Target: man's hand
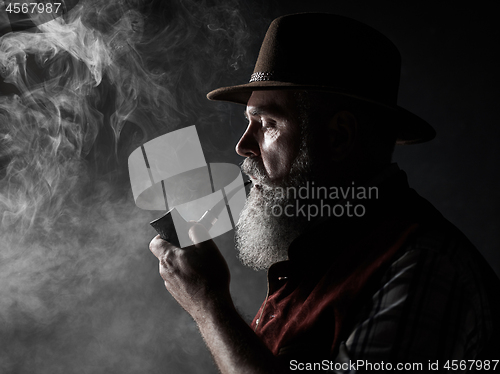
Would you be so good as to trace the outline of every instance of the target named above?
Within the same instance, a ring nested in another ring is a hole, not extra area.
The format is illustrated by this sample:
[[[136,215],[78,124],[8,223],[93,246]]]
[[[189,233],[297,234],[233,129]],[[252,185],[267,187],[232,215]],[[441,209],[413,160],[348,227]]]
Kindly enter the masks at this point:
[[[165,283],[165,287],[177,301],[196,321],[200,322],[208,314],[213,313],[232,305],[229,289],[230,273],[226,262],[215,244],[212,240],[201,241],[210,237],[202,225],[194,224],[189,231],[189,235],[192,241],[197,244],[182,249],[175,246],[157,236],[150,242],[150,250],[159,260],[159,272]]]
[[[276,360],[270,351],[263,344],[244,320],[240,317],[235,308],[229,293],[229,284],[230,276],[227,264],[213,241],[208,239],[208,234],[205,228],[199,224],[195,224],[189,231],[189,235],[192,241],[197,244],[183,249],[176,247],[157,236],[150,242],[150,250],[160,261],[160,273],[165,282],[166,288],[183,308],[194,318],[207,345],[212,354],[217,365],[223,374],[246,374],[279,373]]]

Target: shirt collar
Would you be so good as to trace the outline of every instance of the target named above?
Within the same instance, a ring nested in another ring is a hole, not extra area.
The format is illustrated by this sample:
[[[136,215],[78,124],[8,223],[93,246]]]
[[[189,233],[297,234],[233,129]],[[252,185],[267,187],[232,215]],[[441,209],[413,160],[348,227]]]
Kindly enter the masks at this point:
[[[359,236],[364,232],[372,227],[374,220],[379,220],[392,211],[398,199],[404,192],[409,190],[406,174],[400,170],[397,164],[391,164],[360,187],[378,187],[378,199],[356,200],[341,200],[333,201],[333,204],[354,204],[358,203],[363,204],[366,213],[361,217],[349,217],[345,215],[340,217],[330,216],[324,216],[310,223],[305,231],[294,240],[289,247],[289,260],[280,263],[292,263],[285,265],[275,264],[277,268],[283,269],[287,266],[305,268],[312,264],[316,267],[322,263],[326,266],[354,237]]]

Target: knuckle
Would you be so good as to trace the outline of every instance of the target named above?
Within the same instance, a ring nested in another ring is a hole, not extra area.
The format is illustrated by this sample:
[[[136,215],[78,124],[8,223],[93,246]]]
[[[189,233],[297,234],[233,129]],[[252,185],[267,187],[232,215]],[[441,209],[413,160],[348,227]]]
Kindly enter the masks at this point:
[[[162,258],[170,264],[174,262],[177,256],[176,255],[175,251],[171,248],[167,248],[164,253]]]
[[[149,244],[149,248],[153,253],[162,247],[163,243],[163,240],[159,237],[161,236],[157,235],[151,240]]]
[[[156,247],[156,237],[152,239],[149,244],[149,248],[151,252],[154,252],[154,248]]]
[[[164,240],[158,235],[157,235],[150,241],[149,246],[150,251],[152,252],[158,257],[159,254],[167,252],[169,250],[176,248],[175,246],[168,242]]]
[[[171,247],[166,249],[165,250],[161,256],[159,256],[160,263],[161,265],[169,270],[175,269],[177,267],[176,265],[179,261],[179,257],[181,257],[182,253],[179,255],[175,249],[175,247]]]
[[[172,260],[170,257],[169,259],[167,255],[162,255],[160,259],[160,263],[162,267],[167,268],[171,267],[173,265]]]

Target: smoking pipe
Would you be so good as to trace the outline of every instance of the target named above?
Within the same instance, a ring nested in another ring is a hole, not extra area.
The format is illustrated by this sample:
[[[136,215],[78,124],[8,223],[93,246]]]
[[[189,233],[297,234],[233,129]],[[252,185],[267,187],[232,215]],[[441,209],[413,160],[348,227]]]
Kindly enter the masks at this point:
[[[161,217],[151,222],[150,225],[155,229],[162,239],[167,241],[180,248],[180,243],[178,235],[179,230],[181,235],[187,235],[189,229],[195,222],[191,222],[185,221],[175,207],[171,209]],[[196,223],[203,225],[208,231],[211,229],[218,219],[226,204],[224,197],[219,201],[217,202],[213,208],[206,211]],[[251,183],[251,181],[248,181],[230,191],[226,196],[227,202],[241,189]],[[174,223],[174,222],[174,217],[178,227],[178,232]]]

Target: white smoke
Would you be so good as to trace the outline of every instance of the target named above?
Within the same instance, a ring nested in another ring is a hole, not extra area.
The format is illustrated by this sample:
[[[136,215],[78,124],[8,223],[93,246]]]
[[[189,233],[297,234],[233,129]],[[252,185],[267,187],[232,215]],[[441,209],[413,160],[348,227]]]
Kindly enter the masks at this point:
[[[134,1],[130,0],[80,1],[67,15],[44,23],[39,19],[33,19],[37,29],[7,33],[0,38],[0,162],[0,362],[1,373],[135,373],[156,372],[159,367],[170,367],[165,372],[207,372],[210,360],[192,322],[169,297],[157,273],[157,264],[146,247],[154,234],[148,223],[155,216],[135,208],[128,180],[126,161],[129,153],[143,143],[161,134],[189,125],[212,126],[212,121],[221,120],[205,102],[205,93],[217,86],[221,71],[230,74],[245,64],[244,43],[249,37],[237,1]],[[195,363],[175,362],[178,354],[201,355]]]

